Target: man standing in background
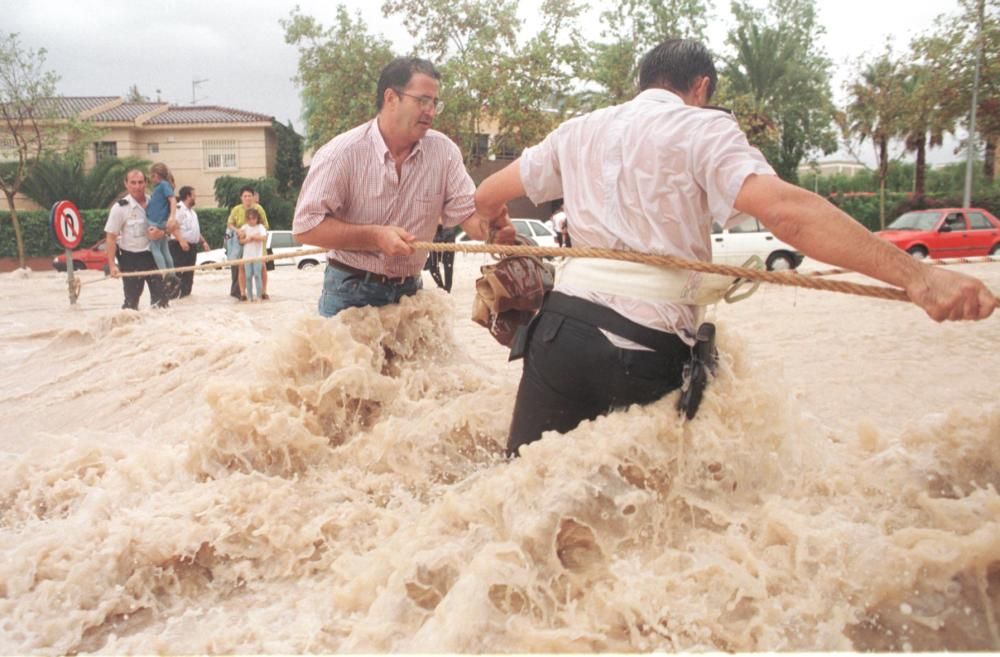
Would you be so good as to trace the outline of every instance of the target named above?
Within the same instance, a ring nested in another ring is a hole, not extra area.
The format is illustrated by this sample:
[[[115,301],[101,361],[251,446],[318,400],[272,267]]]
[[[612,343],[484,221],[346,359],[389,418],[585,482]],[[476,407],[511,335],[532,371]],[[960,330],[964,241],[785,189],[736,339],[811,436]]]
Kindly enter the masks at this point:
[[[169,244],[170,251],[176,267],[186,267],[195,265],[198,244],[206,251],[210,248],[200,231],[200,225],[197,214],[193,208],[196,202],[195,190],[189,186],[183,186],[178,193],[179,203],[177,207],[176,216],[179,228],[175,236],[171,237]],[[182,298],[190,295],[193,287],[194,271],[179,272],[180,286],[172,298]]]

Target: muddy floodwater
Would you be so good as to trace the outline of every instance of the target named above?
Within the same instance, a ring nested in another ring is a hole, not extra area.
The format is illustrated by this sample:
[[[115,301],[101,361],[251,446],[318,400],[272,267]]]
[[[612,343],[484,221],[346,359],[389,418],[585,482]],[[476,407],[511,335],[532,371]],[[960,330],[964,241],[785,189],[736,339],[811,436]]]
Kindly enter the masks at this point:
[[[121,284],[86,271],[78,304],[67,301],[65,275],[46,272],[0,274],[0,654],[138,654],[364,652],[556,652],[870,650],[1000,650],[1000,316],[980,323],[936,324],[910,304],[765,285],[751,299],[710,311],[718,326],[722,365],[694,422],[679,421],[673,394],[654,404],[617,411],[564,435],[548,434],[511,462],[502,457],[520,369],[470,316],[473,283],[483,256],[458,256],[454,295],[438,292],[425,274],[425,291],[393,308],[351,310],[325,321],[314,312],[323,272],[280,267],[269,276],[270,303],[241,304],[228,297],[229,272],[198,274],[192,296],[163,311],[121,311]],[[1000,291],[1000,264],[962,266]]]

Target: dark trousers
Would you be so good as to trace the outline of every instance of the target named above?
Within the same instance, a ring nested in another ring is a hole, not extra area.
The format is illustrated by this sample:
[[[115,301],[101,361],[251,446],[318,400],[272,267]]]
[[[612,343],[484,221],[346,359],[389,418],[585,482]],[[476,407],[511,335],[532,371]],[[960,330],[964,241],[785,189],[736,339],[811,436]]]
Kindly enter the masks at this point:
[[[614,409],[653,402],[681,385],[683,366],[690,356],[690,348],[678,338],[668,353],[616,348],[594,325],[543,309],[534,326],[526,352],[522,375],[517,394],[507,448],[507,456],[515,456],[521,446],[538,440],[544,431],[568,432],[584,420],[593,419]]]
[[[197,250],[199,247],[198,243],[189,244],[189,249],[185,252],[176,240],[169,240],[169,246],[170,252],[174,262],[175,267],[182,267],[193,266],[196,262]],[[193,287],[194,271],[177,273],[180,280],[180,284],[179,288],[175,288],[174,295],[170,298],[178,298],[190,295]]]
[[[130,277],[122,279],[124,295],[123,309],[138,309],[139,302],[145,285],[149,286],[151,306],[164,308],[168,306],[168,300],[164,294],[163,279],[159,272],[143,277]],[[125,251],[119,248],[117,252],[118,265],[121,272],[157,271],[157,267],[151,251],[133,252]]]

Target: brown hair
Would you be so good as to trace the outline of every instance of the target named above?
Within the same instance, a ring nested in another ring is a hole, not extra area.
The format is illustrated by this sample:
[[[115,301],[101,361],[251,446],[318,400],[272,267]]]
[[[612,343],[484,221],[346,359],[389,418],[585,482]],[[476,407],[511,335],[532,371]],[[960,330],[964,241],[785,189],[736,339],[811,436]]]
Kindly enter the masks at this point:
[[[150,167],[150,174],[157,174],[162,179],[168,181],[171,187],[175,187],[175,182],[171,172],[165,163],[161,162],[157,162]]]
[[[245,216],[248,220],[251,216],[256,217],[259,223],[261,219],[260,214],[256,208],[250,208],[245,211]]]

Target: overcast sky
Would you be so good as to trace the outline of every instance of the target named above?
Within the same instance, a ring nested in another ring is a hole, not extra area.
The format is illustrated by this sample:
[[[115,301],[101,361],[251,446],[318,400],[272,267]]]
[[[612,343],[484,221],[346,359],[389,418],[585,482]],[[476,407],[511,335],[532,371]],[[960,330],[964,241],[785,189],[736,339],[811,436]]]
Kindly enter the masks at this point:
[[[24,46],[47,48],[47,67],[60,75],[59,93],[76,96],[124,95],[134,83],[144,95],[178,104],[215,104],[268,114],[283,122],[290,120],[302,133],[301,104],[294,78],[297,68],[297,50],[286,43],[279,20],[287,18],[296,4],[326,27],[334,23],[336,0],[163,0],[149,3],[85,0],[0,0],[0,16],[4,16],[3,32],[18,32]],[[905,50],[912,37],[933,27],[936,16],[957,11],[957,0],[818,0],[820,22],[827,27],[823,45],[836,67],[834,91],[839,100],[850,62],[862,54],[880,52],[888,40],[899,50]],[[384,34],[401,54],[410,50],[414,42],[397,20],[382,18],[379,0],[341,0],[353,12],[359,9],[373,32]],[[729,19],[729,0],[715,0],[715,16],[709,34],[709,45],[716,51],[722,50]],[[946,162],[956,160],[953,142],[929,153],[930,162]],[[536,12],[541,0],[521,0],[522,14],[528,18]],[[858,152],[865,161],[874,161],[867,143]],[[599,29],[595,22],[591,34],[596,38]]]

